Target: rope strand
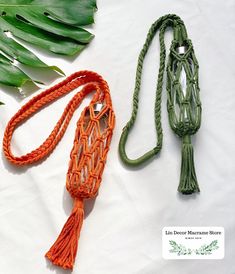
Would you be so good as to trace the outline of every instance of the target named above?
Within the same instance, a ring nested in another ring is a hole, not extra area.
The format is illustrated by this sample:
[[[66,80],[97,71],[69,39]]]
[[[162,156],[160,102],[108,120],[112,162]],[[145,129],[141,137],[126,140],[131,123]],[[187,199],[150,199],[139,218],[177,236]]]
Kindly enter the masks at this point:
[[[86,95],[96,89],[100,92],[101,87],[106,95],[107,104],[111,103],[109,96],[109,89],[107,83],[96,73],[89,71],[81,71],[73,74],[61,82],[34,97],[19,110],[10,120],[5,130],[3,141],[3,150],[6,157],[12,164],[19,165],[27,165],[35,163],[45,157],[50,153],[51,153],[63,136],[74,113]],[[35,113],[46,105],[56,100],[75,89],[86,84],[87,84],[80,92],[76,93],[66,106],[62,115],[56,124],[56,125],[46,140],[36,149],[26,154],[19,157],[18,156],[14,156],[11,150],[11,142],[14,131],[22,122],[30,118]],[[94,84],[96,81],[100,85]],[[95,100],[97,98],[93,98],[93,103]]]
[[[168,61],[167,70],[168,79],[167,86],[167,96],[168,94],[167,104],[169,116],[169,122],[173,131],[180,137],[194,134],[200,128],[201,112],[201,105],[199,97],[198,74],[198,65],[191,42],[187,37],[187,32],[183,21],[177,15],[169,14],[160,18],[152,24],[143,47],[139,55],[136,72],[135,89],[134,87],[132,110],[130,119],[127,123],[122,132],[119,143],[119,154],[121,159],[126,165],[133,166],[138,166],[152,158],[161,151],[163,138],[161,119],[161,106],[163,82],[165,67],[166,52],[164,40],[164,35],[167,27],[173,27],[174,36]],[[157,84],[155,98],[155,125],[157,136],[157,142],[155,147],[136,159],[130,159],[127,155],[125,148],[129,133],[135,123],[138,111],[139,97],[144,58],[157,31],[159,31],[160,51],[160,61]],[[181,191],[182,187],[177,188],[183,193],[188,193],[199,191],[195,173],[193,177],[194,184],[186,183],[185,180],[191,181],[191,176],[189,170],[191,170],[191,165],[194,165],[193,160],[193,154],[189,157],[184,157],[189,153],[183,153],[182,164],[180,185],[192,186]],[[186,76],[186,94],[184,94],[184,88],[180,82],[180,77],[185,70]],[[184,54],[176,52],[181,47],[188,48]],[[190,168],[185,168],[184,160],[191,159],[186,166],[189,164]],[[193,150],[186,149],[192,154]]]
[[[84,216],[83,204],[85,199],[92,198],[97,195],[114,128],[115,119],[108,85],[101,76],[94,72],[88,71],[81,71],[75,73],[60,83],[36,96],[23,106],[12,118],[9,122],[6,128],[3,141],[3,150],[6,157],[11,163],[19,166],[32,164],[46,157],[51,153],[63,136],[74,113],[86,95],[94,91],[95,92],[89,106],[84,109],[77,123],[73,147],[71,151],[69,166],[66,179],[66,187],[70,194],[74,199],[74,208],[57,239],[45,256],[55,264],[66,269],[72,269],[74,264],[75,258],[77,252],[78,240]],[[39,147],[24,155],[20,156],[14,156],[11,150],[11,142],[14,131],[21,123],[34,115],[37,111],[78,87],[82,87],[81,91],[77,92],[69,102],[65,108],[60,118],[51,133]]]

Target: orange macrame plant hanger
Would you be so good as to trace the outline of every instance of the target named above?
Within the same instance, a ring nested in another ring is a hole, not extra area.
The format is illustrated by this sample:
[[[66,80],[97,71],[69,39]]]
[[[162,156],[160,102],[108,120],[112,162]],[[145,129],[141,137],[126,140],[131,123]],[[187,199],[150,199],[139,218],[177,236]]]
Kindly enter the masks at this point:
[[[74,206],[72,212],[57,239],[45,256],[55,264],[66,269],[72,269],[74,264],[77,251],[78,240],[84,216],[84,199],[92,198],[96,196],[101,182],[101,178],[103,171],[113,132],[115,121],[115,116],[113,111],[109,88],[107,84],[100,75],[90,71],[80,71],[72,75],[60,83],[36,96],[23,106],[12,118],[9,122],[6,128],[3,141],[3,150],[6,157],[11,163],[18,165],[26,165],[34,163],[44,158],[51,153],[63,136],[74,113],[86,95],[94,91],[95,92],[89,106],[84,109],[78,121],[74,140],[74,144],[70,155],[70,159],[66,182],[66,187],[70,194],[74,200]],[[14,130],[24,121],[30,118],[33,114],[46,105],[56,100],[72,90],[79,87],[83,87],[80,91],[76,93],[67,105],[61,117],[47,139],[36,149],[22,156],[14,156],[11,150],[11,141]]]

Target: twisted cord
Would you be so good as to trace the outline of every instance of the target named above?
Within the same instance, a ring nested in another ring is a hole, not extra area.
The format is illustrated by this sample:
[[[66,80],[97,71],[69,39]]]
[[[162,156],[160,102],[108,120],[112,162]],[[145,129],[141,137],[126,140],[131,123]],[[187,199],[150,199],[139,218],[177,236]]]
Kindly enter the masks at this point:
[[[3,141],[3,150],[6,158],[12,163],[16,165],[26,165],[34,163],[44,158],[52,152],[63,136],[73,115],[73,114],[85,96],[94,90],[97,90],[97,93],[92,100],[96,100],[97,96],[102,96],[101,91],[103,91],[107,104],[111,104],[108,86],[106,82],[101,76],[94,72],[88,71],[80,71],[73,74],[58,84],[46,90],[33,98],[20,109],[10,120],[5,130]],[[80,92],[76,93],[66,106],[63,113],[50,134],[44,142],[39,147],[24,155],[20,156],[14,156],[11,150],[11,142],[14,131],[22,122],[30,118],[35,113],[44,106],[54,101],[78,87],[83,85],[85,85]]]
[[[131,118],[123,129],[120,139],[119,146],[119,153],[122,160],[125,164],[132,166],[136,166],[142,164],[155,155],[161,150],[163,137],[161,121],[161,104],[162,92],[163,80],[165,65],[166,49],[165,51],[164,35],[165,31],[168,26],[174,26],[174,38],[180,39],[184,39],[188,36],[183,22],[177,15],[172,14],[168,14],[160,18],[155,22],[152,25],[148,32],[146,40],[142,49],[139,55],[136,73],[135,86],[133,96],[133,100]],[[155,124],[157,135],[157,145],[152,149],[148,151],[143,155],[136,159],[131,159],[127,156],[126,152],[125,147],[129,133],[135,122],[137,117],[139,101],[139,95],[140,91],[143,66],[144,59],[147,52],[154,37],[158,30],[160,30],[159,38],[160,42],[160,63],[156,90],[155,109]]]

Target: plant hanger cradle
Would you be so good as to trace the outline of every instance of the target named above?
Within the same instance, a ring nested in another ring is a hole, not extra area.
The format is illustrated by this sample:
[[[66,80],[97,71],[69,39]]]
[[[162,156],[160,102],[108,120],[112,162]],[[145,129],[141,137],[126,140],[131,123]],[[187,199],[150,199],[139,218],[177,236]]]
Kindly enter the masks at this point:
[[[151,27],[149,31],[144,45],[139,55],[136,76],[131,118],[123,129],[119,144],[119,151],[120,157],[124,163],[130,166],[138,166],[142,164],[159,153],[162,147],[163,135],[161,121],[161,105],[166,53],[164,38],[165,31],[170,26],[173,30],[173,39],[171,45],[166,69],[167,73],[167,106],[169,121],[172,130],[182,139],[182,153],[180,183],[177,190],[183,194],[190,194],[200,191],[197,180],[194,164],[193,147],[191,143],[191,136],[196,133],[200,126],[201,120],[201,104],[199,96],[198,73],[198,63],[196,58],[191,40],[188,39],[186,28],[181,18],[173,14],[169,14],[158,19]],[[160,62],[158,78],[156,90],[155,109],[155,124],[157,135],[157,144],[153,149],[136,159],[132,159],[128,158],[125,148],[129,132],[135,123],[138,110],[140,86],[144,59],[150,45],[155,35],[159,29],[160,51]]]
[[[109,148],[112,136],[115,120],[109,89],[106,82],[101,76],[94,72],[88,71],[81,71],[75,73],[60,83],[48,89],[36,96],[23,106],[12,118],[9,122],[6,128],[3,141],[3,150],[6,158],[13,164],[21,166],[33,164],[47,157],[54,149],[63,136],[74,113],[88,93],[95,92],[89,106],[85,107],[77,123],[73,147],[70,154],[70,159],[66,182],[66,187],[71,196],[74,200],[74,206],[72,212],[53,246],[49,250],[46,255],[53,263],[66,269],[72,269],[74,264],[77,251],[78,240],[84,216],[83,204],[85,199],[93,198],[97,195]],[[22,156],[14,156],[11,150],[11,142],[14,131],[22,122],[28,119],[45,106],[63,96],[72,90],[82,86],[80,91],[76,93],[67,105],[61,117],[47,139],[36,149]]]

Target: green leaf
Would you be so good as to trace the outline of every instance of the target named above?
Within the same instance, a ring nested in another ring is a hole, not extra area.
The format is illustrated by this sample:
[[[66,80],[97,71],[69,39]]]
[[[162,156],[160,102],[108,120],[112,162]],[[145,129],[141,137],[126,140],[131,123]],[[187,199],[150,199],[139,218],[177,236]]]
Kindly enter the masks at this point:
[[[9,16],[0,17],[0,26],[4,26],[5,30],[12,32],[15,36],[21,39],[51,51],[55,53],[67,55],[73,55],[79,52],[86,46],[76,42],[70,39],[66,39],[62,37],[59,37],[54,34],[45,31],[36,27],[26,24],[21,21]]]
[[[26,11],[32,7],[35,11],[41,10],[45,13],[51,16],[52,18],[70,25],[70,24],[80,26],[88,25],[94,23],[94,12],[96,9],[96,0],[0,0],[0,10],[5,11],[7,14],[8,9],[15,10],[16,15],[21,9]]]
[[[21,63],[27,65],[34,67],[45,68],[50,68],[62,74],[65,74],[56,66],[49,66],[43,62],[34,54],[21,45],[16,42],[12,39],[7,37],[5,33],[3,33],[0,29],[0,50],[3,52],[13,60],[16,60]]]
[[[34,27],[40,26],[40,29],[42,29],[55,34],[74,39],[75,40],[82,43],[89,43],[93,37],[93,35],[89,32],[79,27],[74,26],[72,25],[68,25],[58,21],[55,21],[50,18],[44,14],[44,9],[42,8],[37,8],[36,12],[34,7],[30,7],[26,9],[28,10],[20,8],[17,12],[14,8],[9,8],[5,9],[5,13],[7,11],[6,15],[9,17],[15,18],[23,22],[27,25],[28,24],[36,26]],[[2,17],[5,18],[5,16]]]
[[[92,39],[94,35],[79,26],[92,24],[94,21],[94,13],[96,9],[96,0],[0,0],[0,74],[0,83],[11,86],[20,87],[26,82],[33,80],[13,64],[15,60],[25,65],[40,68],[49,68],[63,74],[63,72],[56,66],[49,66],[43,62],[33,53],[22,45],[18,41],[22,40],[54,53],[64,55],[73,55],[81,52]],[[5,35],[9,33],[12,35]]]
[[[27,82],[33,82],[30,78],[30,77],[26,75],[23,71],[13,65],[12,64],[6,57],[1,54],[0,55],[0,83],[4,84],[9,86],[20,87],[26,83]]]

